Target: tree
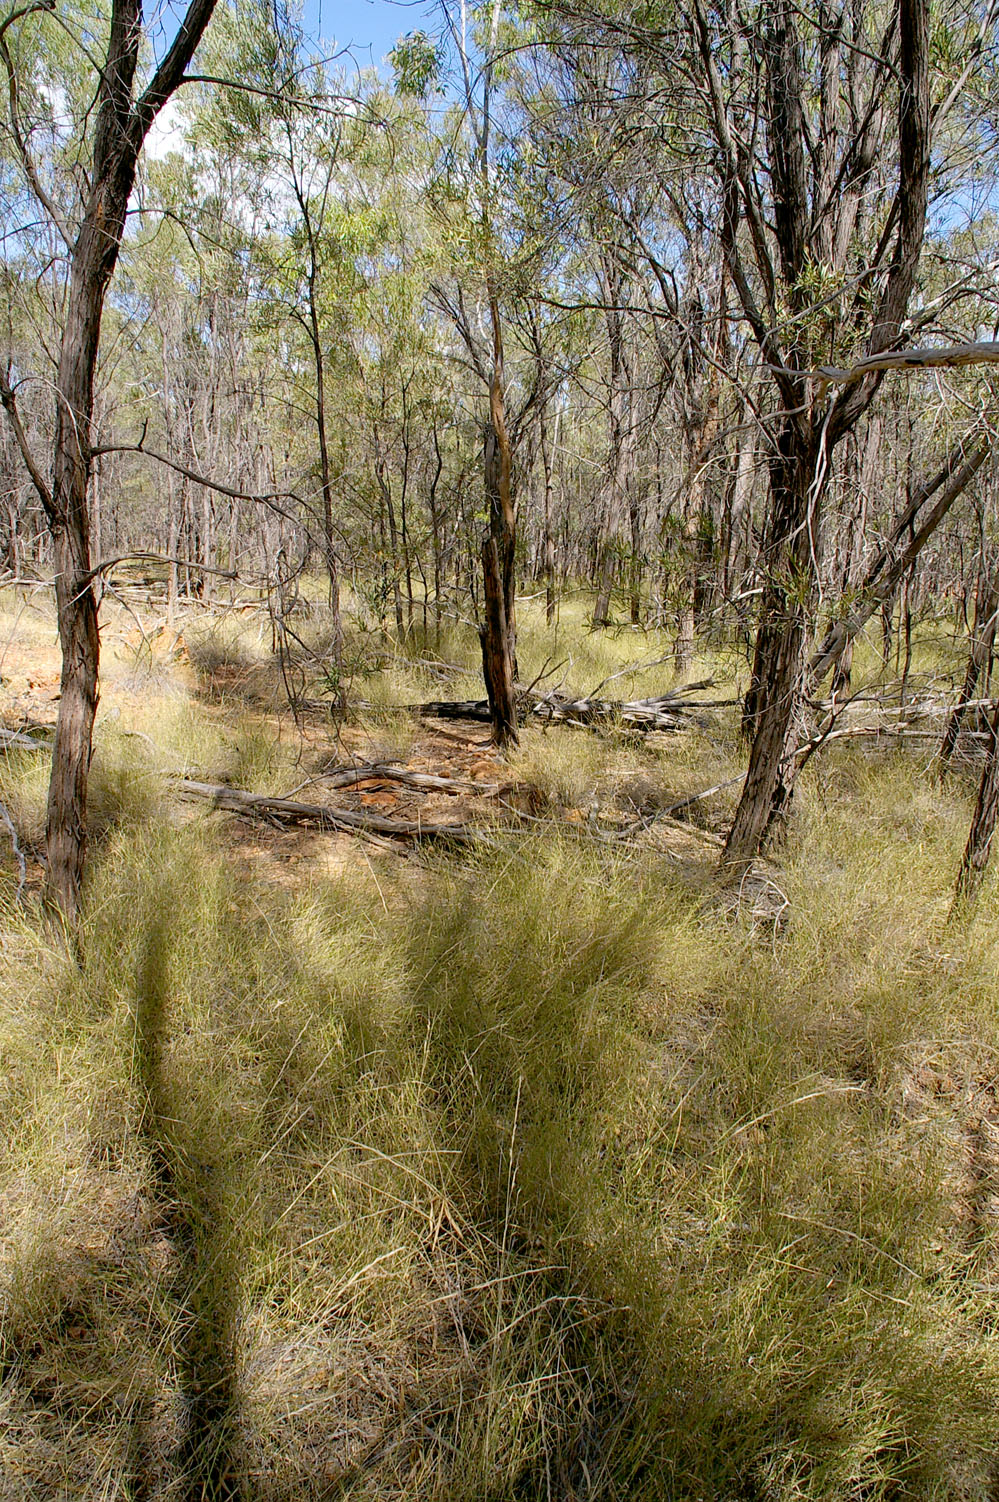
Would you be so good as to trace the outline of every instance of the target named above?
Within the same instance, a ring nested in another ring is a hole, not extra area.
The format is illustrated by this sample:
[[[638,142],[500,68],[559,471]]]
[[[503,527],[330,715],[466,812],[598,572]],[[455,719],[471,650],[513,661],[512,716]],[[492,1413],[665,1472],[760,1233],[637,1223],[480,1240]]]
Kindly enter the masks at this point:
[[[744,725],[752,738],[747,777],[724,851],[724,863],[738,875],[756,855],[776,815],[786,808],[792,786],[799,689],[807,631],[811,620],[820,540],[820,510],[833,450],[871,404],[881,377],[874,370],[826,402],[811,377],[817,342],[843,338],[877,355],[898,341],[915,279],[926,222],[930,161],[928,20],[922,0],[899,0],[894,24],[886,26],[880,42],[852,31],[847,9],[803,15],[785,0],[764,8],[759,81],[766,99],[765,150],[747,151],[733,114],[746,106],[726,88],[704,6],[695,0],[695,34],[716,145],[724,205],[723,244],[732,282],[774,382],[779,410],[770,423],[770,500],[762,598]],[[872,247],[862,221],[887,145],[886,85],[897,74],[897,178]]]
[[[11,13],[0,26],[0,56],[9,82],[5,133],[14,147],[28,191],[58,233],[66,252],[68,294],[59,350],[50,480],[19,419],[15,378],[9,372],[0,382],[0,397],[23,458],[44,509],[53,546],[58,624],[62,658],[61,687],[46,818],[47,900],[73,926],[78,915],[87,841],[87,792],[98,691],[99,658],[98,605],[91,548],[88,493],[93,467],[91,439],[95,376],[105,298],[119,255],[140,152],[156,116],[181,83],[214,9],[216,0],[191,0],[172,44],[141,91],[136,80],[144,38],[141,0],[113,0],[104,58],[95,86],[97,107],[81,147],[89,157],[81,213],[68,212],[44,184],[22,119],[21,100],[24,83],[6,34],[15,23],[22,32],[55,7],[54,0],[39,0]]]
[[[483,476],[489,523],[482,545],[484,608],[480,631],[484,678],[491,712],[494,741],[500,748],[518,742],[514,683],[516,668],[515,574],[517,521],[512,440],[508,420],[503,319],[500,304],[503,258],[497,230],[496,175],[493,159],[494,96],[502,0],[491,0],[483,62],[477,84],[464,2],[457,24],[446,9],[462,72],[465,116],[472,133],[471,151],[463,177],[470,231],[478,249],[490,331],[487,349],[479,349],[459,299],[459,327],[488,392],[488,417],[483,430]]]

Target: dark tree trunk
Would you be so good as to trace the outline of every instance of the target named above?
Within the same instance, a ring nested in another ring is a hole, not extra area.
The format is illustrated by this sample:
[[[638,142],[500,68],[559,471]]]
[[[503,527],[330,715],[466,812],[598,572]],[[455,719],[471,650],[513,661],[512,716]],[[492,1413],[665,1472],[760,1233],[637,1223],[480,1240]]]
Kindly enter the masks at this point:
[[[494,535],[488,534],[483,544],[482,557],[484,589],[484,619],[480,631],[484,677],[493,728],[493,742],[501,748],[518,742],[513,669],[510,653],[510,641],[498,547]]]
[[[542,406],[540,421],[540,446],[543,469],[543,572],[545,580],[546,606],[546,620],[549,626],[553,624],[555,617],[555,548],[552,526],[553,473],[551,452],[548,445],[544,406]]]
[[[996,613],[999,603],[999,581],[984,563],[976,597],[975,616],[965,676],[958,703],[948,718],[938,758],[938,773],[941,780],[946,776],[966,712],[964,705],[973,698],[982,674],[993,652],[997,626]]]
[[[996,753],[999,742],[999,706],[990,723],[990,737],[987,756],[979,787],[977,802],[956,885],[955,906],[970,905],[976,898],[987,869],[999,808],[999,758]]]
[[[793,785],[793,758],[806,634],[811,615],[814,581],[812,563],[816,545],[811,522],[817,508],[812,490],[814,451],[802,443],[800,432],[787,423],[779,435],[777,452],[770,457],[771,525],[765,556],[766,572],[751,681],[744,705],[743,728],[752,741],[747,775],[740,801],[724,850],[723,864],[736,875],[744,871],[758,852],[775,818],[786,814]]]
[[[624,278],[612,255],[603,256],[603,281],[610,364],[609,427],[608,471],[600,533],[597,542],[596,573],[597,593],[592,620],[595,629],[609,625],[611,601],[624,520],[629,508],[633,440],[631,402],[631,377],[625,342],[624,319],[619,305],[624,295]]]

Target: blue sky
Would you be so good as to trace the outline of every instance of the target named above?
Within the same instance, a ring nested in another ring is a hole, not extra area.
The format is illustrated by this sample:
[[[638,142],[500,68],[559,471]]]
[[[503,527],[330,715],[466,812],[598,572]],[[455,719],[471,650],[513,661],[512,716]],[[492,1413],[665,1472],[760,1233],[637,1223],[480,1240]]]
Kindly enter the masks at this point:
[[[327,56],[346,47],[357,68],[383,68],[386,56],[400,37],[417,30],[439,33],[443,21],[435,0],[304,0],[303,21],[307,33]],[[170,100],[155,124],[146,143],[147,155],[160,160],[170,152],[183,150],[183,126],[175,100]],[[155,56],[160,57],[175,35],[188,0],[162,0],[154,16],[151,32]],[[350,63],[344,57],[343,66],[349,69]]]
[[[441,19],[432,0],[367,0],[305,0],[304,15],[305,26],[311,36],[326,43],[334,40],[338,47],[348,46],[359,66],[379,66],[398,38],[414,30],[436,31]]]
[[[311,36],[324,42],[335,41],[339,47],[349,47],[361,67],[379,66],[400,37],[409,32],[433,32],[439,22],[434,5],[426,0],[305,0],[305,26]]]
[[[400,37],[417,30],[439,33],[442,18],[434,0],[304,0],[303,19],[307,33],[328,52],[333,42],[337,49],[348,48],[358,67],[381,67],[386,56]],[[188,0],[147,0],[146,10],[155,56],[160,57],[175,35]]]

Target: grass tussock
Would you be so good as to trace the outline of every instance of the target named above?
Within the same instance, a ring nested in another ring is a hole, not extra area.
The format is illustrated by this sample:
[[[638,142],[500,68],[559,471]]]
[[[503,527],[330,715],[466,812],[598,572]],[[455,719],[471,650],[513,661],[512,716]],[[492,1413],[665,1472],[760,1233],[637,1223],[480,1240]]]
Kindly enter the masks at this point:
[[[982,933],[962,966],[938,951],[942,855],[952,856],[957,820],[923,824],[925,855],[902,898],[866,874],[890,843],[905,796],[897,770],[857,768],[868,810],[863,840],[844,806],[803,827],[789,870],[796,916],[777,946],[705,910],[659,870],[553,843],[436,870],[422,899],[387,903],[384,881],[323,884],[289,898],[249,881],[206,846],[206,829],[110,834],[91,885],[83,972],[49,955],[30,922],[14,918],[1,995],[4,1054],[4,1461],[32,1478],[33,1495],[128,1495],[140,1470],[159,1497],[196,1474],[220,1496],[538,1497],[986,1497],[995,1456],[990,1117],[996,939]],[[27,1004],[23,978],[39,964],[42,977]]]
[[[301,777],[295,740],[243,693],[205,691],[225,670],[272,671],[246,623],[210,657],[151,659],[142,693],[111,676],[103,699],[92,788],[96,824],[79,969],[54,950],[36,912],[14,906],[15,868],[0,871],[0,1132],[0,1470],[11,1493],[35,1498],[398,1499],[408,1502],[515,1502],[519,1499],[984,1502],[996,1490],[999,1393],[999,1094],[996,1090],[998,938],[987,891],[973,921],[947,925],[951,888],[970,813],[970,790],[955,776],[941,792],[908,757],[845,742],[810,762],[776,878],[788,905],[781,924],[733,914],[679,867],[650,854],[569,842],[548,826],[504,851],[435,857],[421,868],[357,856],[342,876],[274,886],[216,842],[216,820],[181,812],[165,790],[163,767],[281,792]],[[643,740],[530,727],[510,769],[562,808],[632,818],[741,771],[734,723],[722,719],[695,732]],[[360,687],[379,755],[406,755],[415,723],[385,706],[467,692],[437,677],[442,662],[473,675],[477,642],[455,627],[440,641],[378,642]],[[633,662],[667,655],[668,643],[625,631],[587,632],[581,600],[549,631],[537,604],[522,610],[521,677],[570,652],[567,682],[582,692]],[[0,793],[27,844],[41,842],[46,758],[14,751],[0,764]],[[625,698],[672,685],[670,664],[644,667],[608,687]],[[694,677],[737,675],[734,653],[699,659]],[[735,792],[708,799],[698,818],[722,826]]]

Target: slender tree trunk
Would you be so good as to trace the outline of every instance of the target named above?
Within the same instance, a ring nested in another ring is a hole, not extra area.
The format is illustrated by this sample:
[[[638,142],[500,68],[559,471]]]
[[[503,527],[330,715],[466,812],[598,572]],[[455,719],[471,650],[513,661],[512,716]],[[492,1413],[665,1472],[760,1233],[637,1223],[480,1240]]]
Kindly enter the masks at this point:
[[[144,93],[134,101],[133,87],[141,40],[141,11],[138,0],[113,0],[105,62],[101,69],[93,131],[93,161],[79,230],[60,224],[70,249],[69,293],[57,372],[51,491],[46,485],[17,419],[14,394],[5,386],[1,394],[46,513],[53,548],[57,610],[62,659],[61,688],[46,816],[46,900],[73,927],[78,916],[87,842],[87,793],[98,692],[99,660],[98,605],[91,565],[88,494],[93,459],[91,448],[95,376],[105,295],[117,261],[141,145],[158,111],[178,85],[211,16],[215,0],[192,0],[174,39]]]
[[[66,474],[70,464],[63,463],[63,500],[71,493],[78,508],[67,517],[67,524],[54,532],[55,587],[62,661],[60,692],[46,820],[47,898],[72,924],[77,916],[87,847],[87,792],[92,750],[92,738],[98,700],[99,644],[97,599],[90,571],[89,540],[85,524],[86,488],[85,469],[78,475]]]
[[[308,325],[316,383],[315,418],[320,460],[320,482],[322,501],[322,544],[323,560],[328,580],[328,601],[331,617],[331,656],[338,677],[342,676],[343,634],[340,600],[339,564],[335,545],[332,475],[326,424],[326,369],[319,318],[319,296],[320,254],[308,201],[296,176],[293,186],[298,202],[307,239],[309,256],[307,285]]]
[[[999,807],[999,758],[996,751],[999,746],[999,706],[990,722],[990,736],[987,755],[980,782],[976,806],[960,868],[955,891],[955,907],[971,905],[976,898],[987,870]]]
[[[176,612],[178,593],[178,565],[176,561],[179,548],[178,525],[176,498],[176,486],[174,472],[169,470],[167,476],[167,554],[171,561],[168,566],[167,611],[168,621],[172,624]]]
[[[543,471],[543,573],[545,581],[546,603],[546,622],[551,627],[555,618],[555,548],[552,530],[552,513],[553,481],[552,460],[548,439],[545,409],[543,404],[540,419],[539,440]]]
[[[494,744],[501,748],[518,743],[518,736],[512,665],[509,650],[509,633],[506,618],[501,566],[496,538],[490,533],[484,540],[482,554],[484,590],[484,620],[480,630],[484,678],[492,719]]]
[[[126,208],[134,179],[136,157],[130,153],[128,161],[105,163],[106,181],[95,180],[91,200],[73,251],[69,303],[58,366],[52,487],[49,520],[53,540],[57,613],[62,660],[60,694],[46,815],[47,900],[72,926],[77,918],[87,849],[87,794],[98,693],[99,659],[98,604],[91,569],[88,498],[91,461],[89,452],[94,381],[105,292],[117,259]],[[122,60],[130,85],[135,65],[128,40],[118,37],[127,54]],[[135,13],[117,17],[123,31],[135,27]]]
[[[631,538],[631,555],[629,563],[630,622],[637,627],[641,621],[642,567],[642,502],[635,485],[632,485],[629,492],[629,515]]]
[[[965,676],[958,703],[948,717],[938,758],[938,774],[941,780],[946,776],[966,712],[965,704],[972,699],[984,669],[993,652],[997,621],[996,611],[999,606],[999,580],[984,561],[976,595],[975,615]]]
[[[489,304],[493,335],[493,367],[490,388],[490,422],[486,437],[486,468],[491,532],[496,541],[502,582],[504,607],[510,659],[516,673],[515,551],[516,547],[516,506],[514,493],[512,449],[506,419],[504,361],[501,320],[498,302],[490,290]]]
[[[517,741],[514,687],[516,672],[515,572],[516,514],[513,489],[512,452],[506,421],[502,330],[498,302],[489,288],[489,303],[493,337],[493,364],[490,383],[490,417],[485,429],[483,456],[485,492],[489,517],[489,534],[482,553],[483,575],[483,624],[481,629],[484,675],[492,715],[494,743],[501,747]]]

